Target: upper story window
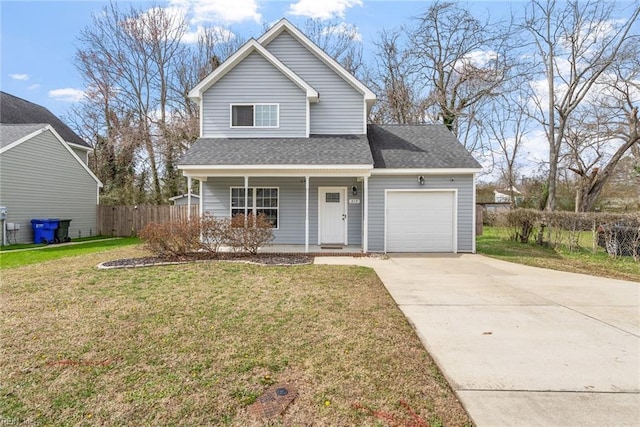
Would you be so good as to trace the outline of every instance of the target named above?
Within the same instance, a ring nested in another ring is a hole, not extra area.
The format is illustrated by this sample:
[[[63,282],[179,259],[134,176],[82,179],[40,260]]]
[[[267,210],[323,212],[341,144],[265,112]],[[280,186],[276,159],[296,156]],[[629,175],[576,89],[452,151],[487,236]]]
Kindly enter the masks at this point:
[[[247,127],[270,128],[275,128],[279,126],[279,104],[236,104],[231,106],[231,127]]]

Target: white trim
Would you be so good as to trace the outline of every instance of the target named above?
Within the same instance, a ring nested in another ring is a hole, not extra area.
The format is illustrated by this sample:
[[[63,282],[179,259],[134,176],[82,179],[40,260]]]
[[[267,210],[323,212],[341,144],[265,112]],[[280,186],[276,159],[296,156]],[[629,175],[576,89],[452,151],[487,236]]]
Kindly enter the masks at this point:
[[[230,111],[229,118],[229,122],[230,128],[235,129],[251,129],[255,128],[260,129],[271,129],[280,128],[279,123],[280,103],[229,103],[229,110]],[[256,126],[256,106],[263,106],[265,105],[272,106],[276,106],[277,110],[276,121],[276,126]],[[233,125],[233,106],[253,106],[253,121],[254,125],[250,126],[245,126]]]
[[[204,137],[204,102],[199,102],[199,124],[200,138]]]
[[[362,245],[363,253],[367,254],[368,250],[368,210],[369,212],[368,206],[369,200],[368,202],[369,197],[368,188],[368,176],[365,175],[363,178],[363,230]]]
[[[204,186],[204,182],[203,180],[199,180],[199,189],[200,195],[202,195],[203,196],[199,198],[199,215],[202,220],[203,215],[204,199],[204,192],[203,194]]]
[[[307,139],[310,135],[310,103],[308,100],[306,103],[306,132],[305,136]]]
[[[169,198],[168,200],[170,201],[174,201],[181,198],[190,196],[189,195],[189,193],[185,193],[187,194],[183,194]],[[195,194],[191,194],[191,197],[194,198],[199,198],[199,195]],[[192,177],[186,177],[189,178],[196,179],[198,178]]]
[[[344,240],[343,244],[348,246],[348,223],[349,219],[348,214],[347,187],[323,186],[317,188],[318,196],[318,245],[327,244],[331,244],[342,243],[340,242],[322,242],[321,239],[322,234],[321,231],[321,226],[323,210],[322,195],[323,191],[335,192],[339,192],[342,194],[341,201],[343,205],[344,224],[344,228],[343,232],[344,236]]]
[[[82,161],[69,145],[55,130],[51,125],[46,125],[40,129],[27,135],[0,149],[0,154],[1,154],[49,130],[53,134],[54,138],[61,144],[96,182],[100,188],[104,186],[102,183],[89,168],[86,163]]]
[[[256,52],[269,62],[277,69],[305,92],[307,97],[310,102],[317,102],[319,97],[318,92],[306,82],[286,66],[258,42],[254,38],[250,40],[205,78],[189,92],[188,97],[194,101],[201,103],[203,93],[241,62],[251,53]],[[203,117],[201,115],[201,123]]]
[[[267,165],[179,165],[177,169],[188,170],[284,170],[325,170],[329,169],[336,170],[372,170],[372,165],[358,165],[360,164],[351,165],[347,164],[343,165],[322,165],[302,164],[298,165],[284,164],[271,164]]]
[[[71,147],[76,149],[83,150],[88,152],[92,152],[95,150],[91,147],[89,147],[82,145],[66,141],[65,142]]]
[[[183,176],[187,177],[191,176],[192,178],[206,180],[207,177],[242,177],[244,173],[248,173],[253,177],[300,177],[304,176],[317,177],[324,177],[357,178],[363,176],[363,170],[312,170],[306,169],[286,170],[280,171],[276,169],[262,170],[245,170],[204,170],[190,172],[188,171],[183,171]]]
[[[406,169],[396,168],[392,169],[382,168],[376,168],[371,171],[371,175],[437,175],[454,174],[458,175],[467,174],[474,174],[479,172],[483,169],[477,168],[444,168],[440,169],[436,168],[412,169]]]
[[[388,201],[388,193],[444,193],[448,192],[453,193],[454,200],[453,209],[453,218],[452,245],[453,253],[457,253],[458,227],[458,189],[385,189],[384,198],[384,253],[387,253],[387,239],[388,217],[387,213]]]
[[[256,209],[274,209],[278,211],[276,226],[271,229],[278,230],[280,223],[280,187],[274,186],[248,186],[248,176],[245,183],[248,187],[236,186],[229,186],[229,218],[233,217],[231,212],[235,209],[243,209],[232,206],[232,199],[233,189],[245,189],[245,206],[243,207],[245,211],[245,217],[249,214],[255,214]],[[261,207],[255,206],[256,198],[256,189],[277,189],[277,202],[278,206],[274,208],[272,207]],[[248,207],[249,193],[246,189],[253,189],[252,193],[251,191],[254,206]]]
[[[286,19],[282,18],[257,40],[261,45],[266,46],[285,30],[299,42],[321,60],[342,78],[364,95],[365,102],[371,107],[376,100],[376,95],[354,76],[350,73],[336,61],[314,43],[305,35]]]
[[[192,187],[192,179],[191,177],[187,177],[188,185],[188,189],[187,202],[188,206],[187,211],[187,220],[190,221],[191,219],[191,207]]]
[[[305,175],[305,253],[309,253],[309,203],[310,181],[310,177]]]
[[[476,174],[473,174],[472,181],[473,182],[472,189],[472,253],[476,253],[476,213],[477,209],[476,202]]]

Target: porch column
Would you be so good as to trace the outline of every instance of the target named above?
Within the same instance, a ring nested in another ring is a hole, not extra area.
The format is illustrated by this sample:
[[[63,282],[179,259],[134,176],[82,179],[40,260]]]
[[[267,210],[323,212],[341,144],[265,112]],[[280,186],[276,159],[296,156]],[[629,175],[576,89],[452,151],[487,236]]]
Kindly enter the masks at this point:
[[[362,245],[363,253],[368,253],[368,176],[364,176],[363,179],[363,234]]]
[[[204,197],[204,191],[203,193],[204,186],[203,182],[204,182],[202,178],[200,178],[199,181],[199,196],[200,194],[199,201],[199,217],[201,218],[203,217]]]
[[[188,194],[187,195],[188,206],[187,211],[188,220],[190,221],[191,219],[191,204],[192,198],[191,200],[192,184],[192,179],[191,177],[187,177]]]
[[[306,175],[305,180],[305,253],[309,253],[309,183],[310,177]]]
[[[244,214],[245,220],[245,227],[247,226],[248,208],[248,201],[249,197],[248,193],[249,185],[249,178],[248,176],[244,176],[244,184],[245,204]]]

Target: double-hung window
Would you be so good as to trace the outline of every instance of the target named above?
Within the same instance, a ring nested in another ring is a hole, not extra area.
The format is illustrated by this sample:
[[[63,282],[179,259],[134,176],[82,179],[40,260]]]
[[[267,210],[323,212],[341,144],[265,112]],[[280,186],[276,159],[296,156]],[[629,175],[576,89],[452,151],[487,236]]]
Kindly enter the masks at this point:
[[[277,128],[279,125],[279,104],[231,104],[231,127],[246,127],[269,128]]]
[[[279,192],[278,188],[268,188],[248,187],[248,197],[245,198],[245,187],[231,187],[231,216],[246,213],[256,215],[264,214],[271,223],[273,228],[278,228],[279,198]]]

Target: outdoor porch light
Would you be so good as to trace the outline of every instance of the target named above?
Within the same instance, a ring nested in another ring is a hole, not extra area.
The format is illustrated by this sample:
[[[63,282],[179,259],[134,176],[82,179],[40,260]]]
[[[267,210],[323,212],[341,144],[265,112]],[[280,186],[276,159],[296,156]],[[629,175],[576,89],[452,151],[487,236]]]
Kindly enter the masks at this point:
[[[358,190],[357,186],[354,185],[352,188],[352,194],[353,196],[357,196],[358,194]]]
[[[419,185],[423,185],[425,184],[425,180],[424,176],[418,176],[418,181]]]

